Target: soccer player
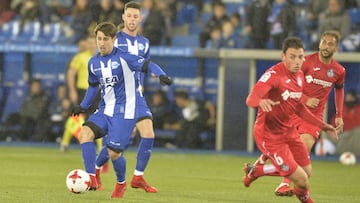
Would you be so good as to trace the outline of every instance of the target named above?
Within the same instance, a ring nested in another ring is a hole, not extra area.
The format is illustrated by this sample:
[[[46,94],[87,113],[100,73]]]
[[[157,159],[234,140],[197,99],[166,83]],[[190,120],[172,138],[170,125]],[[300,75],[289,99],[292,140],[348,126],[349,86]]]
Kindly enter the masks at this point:
[[[112,194],[112,198],[121,198],[126,188],[126,183],[125,179],[126,171],[126,162],[123,153],[129,142],[131,133],[134,128],[138,118],[151,117],[151,113],[147,109],[135,105],[138,98],[142,95],[137,89],[139,85],[135,82],[134,71],[138,71],[149,72],[159,77],[161,83],[171,85],[171,80],[158,65],[138,56],[131,55],[114,47],[115,36],[117,31],[115,24],[104,22],[97,25],[95,30],[97,45],[99,52],[90,59],[88,64],[89,84],[86,94],[80,105],[75,106],[72,111],[72,115],[77,115],[83,112],[90,107],[94,100],[98,91],[98,87],[101,86],[101,99],[98,111],[91,115],[85,123],[79,133],[79,140],[81,145],[82,155],[86,172],[90,174],[91,180],[90,190],[96,190],[98,186],[95,175],[96,150],[94,145],[92,144],[93,140],[103,136],[107,133],[106,146],[116,174],[117,182]]]
[[[149,46],[149,40],[141,35],[138,34],[138,28],[141,22],[141,5],[136,2],[128,2],[125,6],[124,13],[122,16],[124,23],[123,29],[116,34],[115,47],[131,54],[144,57],[146,59],[150,59]],[[155,136],[153,128],[153,123],[151,117],[146,117],[142,118],[135,124],[140,133],[141,139],[138,150],[136,168],[135,167],[133,178],[131,182],[131,187],[136,188],[141,188],[150,193],[156,193],[157,189],[149,185],[143,178],[144,172],[150,158]],[[103,148],[99,154],[96,161],[96,173],[97,181],[99,185],[99,189],[102,189],[100,174],[101,168],[109,159],[106,148]],[[136,105],[142,108],[148,108],[145,99],[142,94],[143,90],[143,85],[144,73],[140,71],[135,73],[135,80],[138,85],[138,90],[141,96],[136,101]],[[135,131],[134,129],[132,136],[135,136]]]
[[[344,123],[342,118],[343,110],[344,92],[345,70],[343,66],[333,59],[333,55],[337,51],[340,38],[340,34],[336,31],[327,31],[322,34],[319,46],[319,52],[308,55],[305,57],[305,61],[302,66],[302,70],[304,74],[305,80],[302,99],[308,108],[317,118],[322,119],[325,106],[329,95],[333,87],[335,88],[335,99],[336,113],[335,124],[338,132],[342,133]],[[309,152],[310,153],[313,146],[319,138],[321,129],[320,128],[309,123],[298,116],[294,115],[291,119],[298,131]],[[280,185],[276,188],[275,193],[278,196],[292,196],[293,192],[290,186],[291,180],[287,177],[285,177]],[[265,157],[261,157],[260,163],[264,163]]]
[[[291,121],[291,115],[296,114],[316,126],[324,130],[333,138],[337,140],[337,133],[335,128],[316,117],[306,108],[305,104],[301,101],[303,89],[305,83],[303,74],[301,70],[301,66],[304,60],[304,46],[300,39],[295,37],[290,37],[283,42],[282,57],[282,62],[275,65],[266,71],[255,85],[247,98],[246,102],[249,107],[259,108],[254,128],[254,136],[257,146],[261,151],[265,155],[271,160],[272,165],[256,165],[246,164],[244,169],[245,175],[243,180],[246,187],[249,187],[251,183],[259,177],[266,175],[289,177],[295,184],[293,191],[301,202],[309,203],[313,202],[310,196],[309,189],[308,178],[311,172],[311,164],[305,144],[302,141],[294,125]]]

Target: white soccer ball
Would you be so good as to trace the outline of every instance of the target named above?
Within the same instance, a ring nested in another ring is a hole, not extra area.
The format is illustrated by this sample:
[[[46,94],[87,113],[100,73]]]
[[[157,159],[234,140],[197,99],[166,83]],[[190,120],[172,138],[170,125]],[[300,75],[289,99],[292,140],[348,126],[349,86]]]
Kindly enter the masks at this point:
[[[67,186],[70,191],[77,194],[82,193],[88,190],[89,190],[90,184],[90,175],[86,172],[83,170],[79,169],[75,169],[71,171],[70,171],[67,176],[66,179],[66,184]]]
[[[346,152],[342,153],[339,159],[340,163],[344,165],[352,165],[356,164],[356,157],[353,153],[349,152]]]

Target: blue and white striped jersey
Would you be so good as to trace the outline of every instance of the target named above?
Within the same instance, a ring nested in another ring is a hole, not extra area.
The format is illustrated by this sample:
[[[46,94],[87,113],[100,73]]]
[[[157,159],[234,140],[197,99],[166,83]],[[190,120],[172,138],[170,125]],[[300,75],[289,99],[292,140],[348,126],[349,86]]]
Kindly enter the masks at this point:
[[[116,34],[116,39],[114,45],[116,47],[120,49],[125,52],[129,52],[131,54],[144,57],[145,59],[149,59],[150,57],[150,53],[149,40],[143,36],[138,34],[134,37],[129,35],[122,31],[121,31]]]
[[[102,98],[99,107],[99,111],[103,111],[105,115],[112,116],[117,113],[124,113],[124,119],[135,119],[135,114],[136,102],[143,94],[138,90],[138,85],[135,81],[134,73],[147,69],[157,75],[157,76],[165,74],[159,66],[141,57],[126,53],[116,48],[115,47],[109,55],[103,56],[97,54],[90,59],[88,64],[89,80],[89,84],[100,84],[101,88],[101,94]],[[82,102],[82,106],[85,107],[92,103],[87,94]]]
[[[128,34],[122,31],[118,31],[116,35],[116,39],[114,43],[114,46],[120,49],[125,52],[127,52],[133,55],[144,57],[146,59],[150,59],[150,53],[149,40],[145,37],[139,34],[138,33],[135,37]],[[143,72],[137,72],[133,75],[135,76],[135,80],[138,84],[139,90],[143,91],[144,80],[145,76]],[[137,100],[137,105],[143,105],[147,106],[145,98],[142,99],[144,100]]]

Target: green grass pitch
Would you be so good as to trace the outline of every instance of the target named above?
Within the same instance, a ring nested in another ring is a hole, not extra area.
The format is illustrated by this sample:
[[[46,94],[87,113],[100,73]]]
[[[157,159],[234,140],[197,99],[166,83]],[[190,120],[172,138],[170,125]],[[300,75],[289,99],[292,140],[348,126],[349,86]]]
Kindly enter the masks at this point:
[[[245,157],[238,154],[210,153],[184,153],[155,149],[145,174],[145,179],[160,191],[156,194],[150,194],[138,189],[133,189],[129,185],[123,199],[111,199],[110,196],[115,183],[115,177],[112,167],[109,173],[102,174],[103,191],[91,191],[81,194],[73,194],[67,190],[65,183],[65,177],[70,170],[77,168],[83,169],[80,149],[72,149],[67,153],[61,153],[57,148],[45,147],[13,147],[0,146],[0,203],[54,202],[65,203],[100,202],[112,202],[161,203],[202,203],[263,202],[290,203],[299,201],[294,197],[276,197],[273,192],[280,182],[280,177],[263,177],[254,182],[249,189],[242,186],[242,167],[244,162],[253,162],[256,157]],[[343,166],[336,162],[326,161],[313,161],[313,173],[310,181],[312,198],[318,203],[324,202],[329,203],[351,203],[360,202],[360,165],[350,166]],[[136,154],[134,149],[125,152],[127,163],[127,180],[129,184],[134,169]]]

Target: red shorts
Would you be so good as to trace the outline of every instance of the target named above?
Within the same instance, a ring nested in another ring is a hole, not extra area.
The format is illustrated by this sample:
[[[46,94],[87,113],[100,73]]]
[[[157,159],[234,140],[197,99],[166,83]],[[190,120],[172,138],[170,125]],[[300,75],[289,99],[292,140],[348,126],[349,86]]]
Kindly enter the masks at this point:
[[[295,117],[297,118],[293,118],[293,123],[296,127],[299,134],[309,134],[317,140],[319,139],[321,129],[318,127],[311,124],[304,120],[299,117]]]
[[[311,164],[310,158],[306,147],[295,128],[290,129],[287,133],[279,135],[279,134],[274,135],[268,132],[263,129],[256,129],[256,126],[254,129],[254,135],[257,146],[263,154],[268,156],[272,163],[280,174],[282,176],[288,176],[296,170],[298,166],[303,167],[307,166]]]

